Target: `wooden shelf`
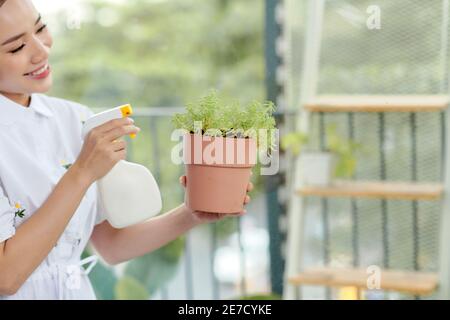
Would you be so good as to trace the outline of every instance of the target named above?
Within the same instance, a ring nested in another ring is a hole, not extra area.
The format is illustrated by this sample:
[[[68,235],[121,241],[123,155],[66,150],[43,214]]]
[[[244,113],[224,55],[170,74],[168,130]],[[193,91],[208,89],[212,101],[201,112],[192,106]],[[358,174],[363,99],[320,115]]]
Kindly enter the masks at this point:
[[[289,282],[294,285],[316,285],[332,287],[350,286],[368,290],[367,281],[372,274],[367,273],[366,269],[357,269],[327,268],[323,267],[321,268],[314,268],[306,270],[298,275],[290,278]],[[425,295],[433,293],[436,289],[438,285],[438,278],[437,274],[431,273],[414,272],[393,270],[381,270],[381,278],[380,289],[402,292],[418,295]]]
[[[297,191],[299,195],[306,196],[335,197],[368,198],[392,199],[405,200],[432,200],[439,199],[443,193],[443,185],[436,183],[422,183],[400,182],[380,182],[358,181],[337,181],[329,186],[306,186],[302,187]]]
[[[449,104],[449,96],[443,95],[407,95],[403,96],[393,95],[374,95],[370,96],[356,95],[327,95],[325,96],[319,96],[311,100],[305,104],[305,108],[311,112],[432,112],[445,110]]]

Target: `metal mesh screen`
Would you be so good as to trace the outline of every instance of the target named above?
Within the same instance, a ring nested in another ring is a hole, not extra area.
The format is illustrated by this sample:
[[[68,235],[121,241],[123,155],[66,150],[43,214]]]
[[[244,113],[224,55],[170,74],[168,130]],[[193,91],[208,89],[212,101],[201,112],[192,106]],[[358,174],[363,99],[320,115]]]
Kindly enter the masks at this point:
[[[396,1],[384,0],[373,1],[361,0],[328,0],[325,7],[318,93],[336,93],[343,94],[357,93],[386,94],[427,94],[441,92],[445,59],[442,55],[442,31],[443,13],[441,0],[422,1],[418,0],[400,0]],[[380,29],[371,30],[365,25],[369,15],[365,12],[370,5],[375,5],[379,7],[381,15]]]
[[[446,19],[449,13],[443,11],[445,1],[391,0],[366,1],[362,0],[345,1],[339,0],[327,0],[325,6],[322,35],[316,39],[321,42],[321,51],[318,80],[318,94],[430,94],[447,93],[448,32]],[[441,206],[439,202],[365,199],[360,200],[307,198],[303,267],[323,265],[342,267],[378,265],[385,268],[406,270],[437,271],[439,224]],[[434,182],[441,181],[443,162],[443,113],[364,113],[346,114],[316,114],[312,115],[310,130],[313,148],[321,149],[326,138],[326,127],[331,124],[337,126],[338,134],[352,139],[364,145],[358,156],[355,180],[374,180]],[[302,298],[339,298],[339,291],[307,286],[302,289]],[[368,7],[375,4],[381,9],[381,30],[369,30],[366,25]],[[414,298],[415,297],[391,292],[376,292],[376,297],[390,299]],[[304,36],[297,35],[291,40],[303,42]],[[298,50],[299,45],[292,45],[290,50]],[[297,100],[293,96],[291,104]]]

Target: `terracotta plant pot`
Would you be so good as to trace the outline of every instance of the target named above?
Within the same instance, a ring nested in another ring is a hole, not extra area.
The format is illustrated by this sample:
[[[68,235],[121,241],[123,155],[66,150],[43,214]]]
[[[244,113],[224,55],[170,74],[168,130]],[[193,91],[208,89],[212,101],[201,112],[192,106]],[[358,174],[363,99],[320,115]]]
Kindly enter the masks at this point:
[[[242,211],[252,168],[256,163],[257,148],[255,139],[249,138],[229,138],[204,136],[200,134],[185,134],[183,138],[183,159],[185,164],[187,182],[185,196],[185,205],[192,210],[216,213],[237,213]]]

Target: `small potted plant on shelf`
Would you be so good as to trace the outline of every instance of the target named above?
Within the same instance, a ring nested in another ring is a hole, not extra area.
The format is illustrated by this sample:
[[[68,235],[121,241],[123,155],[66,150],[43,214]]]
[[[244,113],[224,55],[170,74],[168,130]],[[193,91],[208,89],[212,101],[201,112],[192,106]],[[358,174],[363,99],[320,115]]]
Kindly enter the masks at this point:
[[[330,124],[326,130],[326,148],[322,151],[312,151],[306,147],[309,141],[309,135],[299,132],[295,132],[289,133],[282,137],[281,142],[281,148],[290,152],[295,155],[300,157],[300,165],[302,172],[302,181],[305,185],[322,186],[326,186],[330,184],[334,178],[348,178],[352,177],[356,168],[356,153],[361,147],[361,145],[351,140],[342,138],[337,132],[337,128],[335,124]]]
[[[252,170],[256,163],[257,151],[270,153],[274,147],[274,143],[271,131],[275,129],[275,120],[273,116],[274,106],[272,102],[253,102],[243,107],[236,102],[228,104],[221,99],[215,90],[195,103],[187,104],[185,113],[174,115],[173,122],[175,128],[184,130],[183,141],[183,160],[186,172],[186,183],[185,202],[188,207],[193,210],[206,212],[237,213],[242,211],[247,188]],[[268,133],[265,138],[261,140],[261,132]]]

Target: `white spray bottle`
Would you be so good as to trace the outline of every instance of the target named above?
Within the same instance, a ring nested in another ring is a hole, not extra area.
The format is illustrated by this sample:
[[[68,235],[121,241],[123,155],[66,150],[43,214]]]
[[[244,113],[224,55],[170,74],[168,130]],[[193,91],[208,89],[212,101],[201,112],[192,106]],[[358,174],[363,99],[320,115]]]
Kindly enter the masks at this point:
[[[146,220],[158,214],[162,208],[162,202],[159,188],[151,172],[144,166],[123,160],[120,160],[105,176],[97,181],[98,189],[104,212],[105,217],[114,228],[123,228]],[[89,132],[94,128],[103,124],[111,120],[129,116],[133,113],[130,105],[123,105],[94,115],[88,119],[84,124],[82,136],[83,134],[83,140]],[[131,139],[135,137],[135,134],[130,134]]]

